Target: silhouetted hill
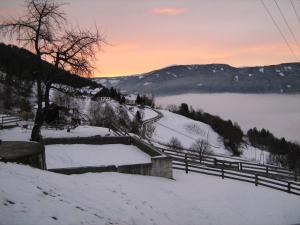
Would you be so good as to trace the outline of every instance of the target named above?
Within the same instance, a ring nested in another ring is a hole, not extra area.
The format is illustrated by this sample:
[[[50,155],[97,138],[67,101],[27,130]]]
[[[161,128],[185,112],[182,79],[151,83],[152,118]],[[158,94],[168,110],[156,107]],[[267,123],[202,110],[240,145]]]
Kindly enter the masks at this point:
[[[98,78],[94,80],[108,87],[112,86],[125,92],[132,93],[136,92],[143,93],[152,93],[156,95],[170,95],[188,93],[218,93],[222,92],[245,93],[300,93],[300,63],[286,63],[284,64],[254,67],[247,67],[237,68],[224,64],[192,65],[180,65],[172,66],[147,73],[139,75],[122,77],[108,78]]]
[[[40,62],[36,55],[25,49],[10,45],[0,43],[0,80],[5,81],[7,75],[11,80],[19,80],[32,81],[40,74],[39,71],[43,70],[44,77],[40,77],[42,80],[46,78],[57,84],[64,84],[72,87],[79,88],[88,86],[95,87],[100,85],[90,79],[84,78],[61,69],[57,69],[51,64],[45,61]]]

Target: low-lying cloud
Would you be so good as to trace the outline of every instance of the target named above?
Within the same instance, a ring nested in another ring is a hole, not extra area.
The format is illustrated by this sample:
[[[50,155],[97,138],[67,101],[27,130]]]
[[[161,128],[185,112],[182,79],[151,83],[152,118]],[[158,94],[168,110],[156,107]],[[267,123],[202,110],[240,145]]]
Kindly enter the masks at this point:
[[[186,11],[186,9],[184,8],[166,7],[162,8],[156,8],[152,9],[151,13],[158,15],[163,15],[174,16],[184,14]]]

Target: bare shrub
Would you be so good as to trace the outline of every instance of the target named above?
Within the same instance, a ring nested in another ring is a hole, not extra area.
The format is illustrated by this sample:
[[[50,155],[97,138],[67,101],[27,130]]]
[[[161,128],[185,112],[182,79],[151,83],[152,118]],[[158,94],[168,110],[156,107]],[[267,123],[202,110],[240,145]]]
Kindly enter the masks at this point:
[[[182,144],[179,140],[178,138],[174,137],[172,137],[169,142],[168,145],[171,149],[179,150],[183,149],[183,145]]]
[[[191,145],[190,150],[191,150],[195,153],[196,152],[198,156],[198,158],[200,162],[201,163],[205,156],[211,154],[211,151],[208,141],[202,139],[198,139]]]

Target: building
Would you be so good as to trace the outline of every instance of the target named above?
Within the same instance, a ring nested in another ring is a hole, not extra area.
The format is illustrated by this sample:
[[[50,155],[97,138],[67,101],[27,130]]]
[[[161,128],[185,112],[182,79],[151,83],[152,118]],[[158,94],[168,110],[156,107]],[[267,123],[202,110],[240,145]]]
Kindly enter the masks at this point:
[[[131,94],[126,96],[125,97],[125,103],[129,105],[135,105],[136,103],[137,95]]]

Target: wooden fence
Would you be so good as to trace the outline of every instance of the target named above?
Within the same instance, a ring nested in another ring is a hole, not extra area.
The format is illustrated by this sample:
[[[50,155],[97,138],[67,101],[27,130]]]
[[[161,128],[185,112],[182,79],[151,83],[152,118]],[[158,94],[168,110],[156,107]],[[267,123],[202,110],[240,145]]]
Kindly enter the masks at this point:
[[[191,171],[193,172],[216,176],[220,177],[225,178],[237,180],[255,184],[256,186],[260,185],[274,189],[290,193],[297,195],[300,195],[300,183],[295,182],[291,180],[282,180],[282,175],[286,178],[292,178],[297,181],[297,175],[292,172],[285,169],[272,166],[261,165],[252,163],[238,162],[229,161],[221,160],[209,156],[205,156],[200,159],[198,154],[190,153],[185,153],[179,152],[169,149],[159,149],[161,150],[172,158],[173,162],[173,169],[183,170],[187,173]]]
[[[19,118],[12,116],[6,115],[4,115],[0,117],[0,128],[10,127],[17,126],[17,122],[21,121],[20,120]]]
[[[181,158],[181,159],[185,158],[185,154],[188,158],[188,159],[199,163],[208,167],[225,168],[229,170],[239,171],[243,171],[244,173],[257,174],[262,176],[280,179],[288,180],[292,180],[296,182],[299,181],[299,173],[296,171],[291,171],[285,168],[269,165],[263,165],[249,162],[241,161],[234,159],[234,161],[222,160],[212,156],[208,155],[201,156],[197,153],[192,151],[187,152],[187,151],[176,150],[161,148],[157,148],[164,152],[172,157]]]

